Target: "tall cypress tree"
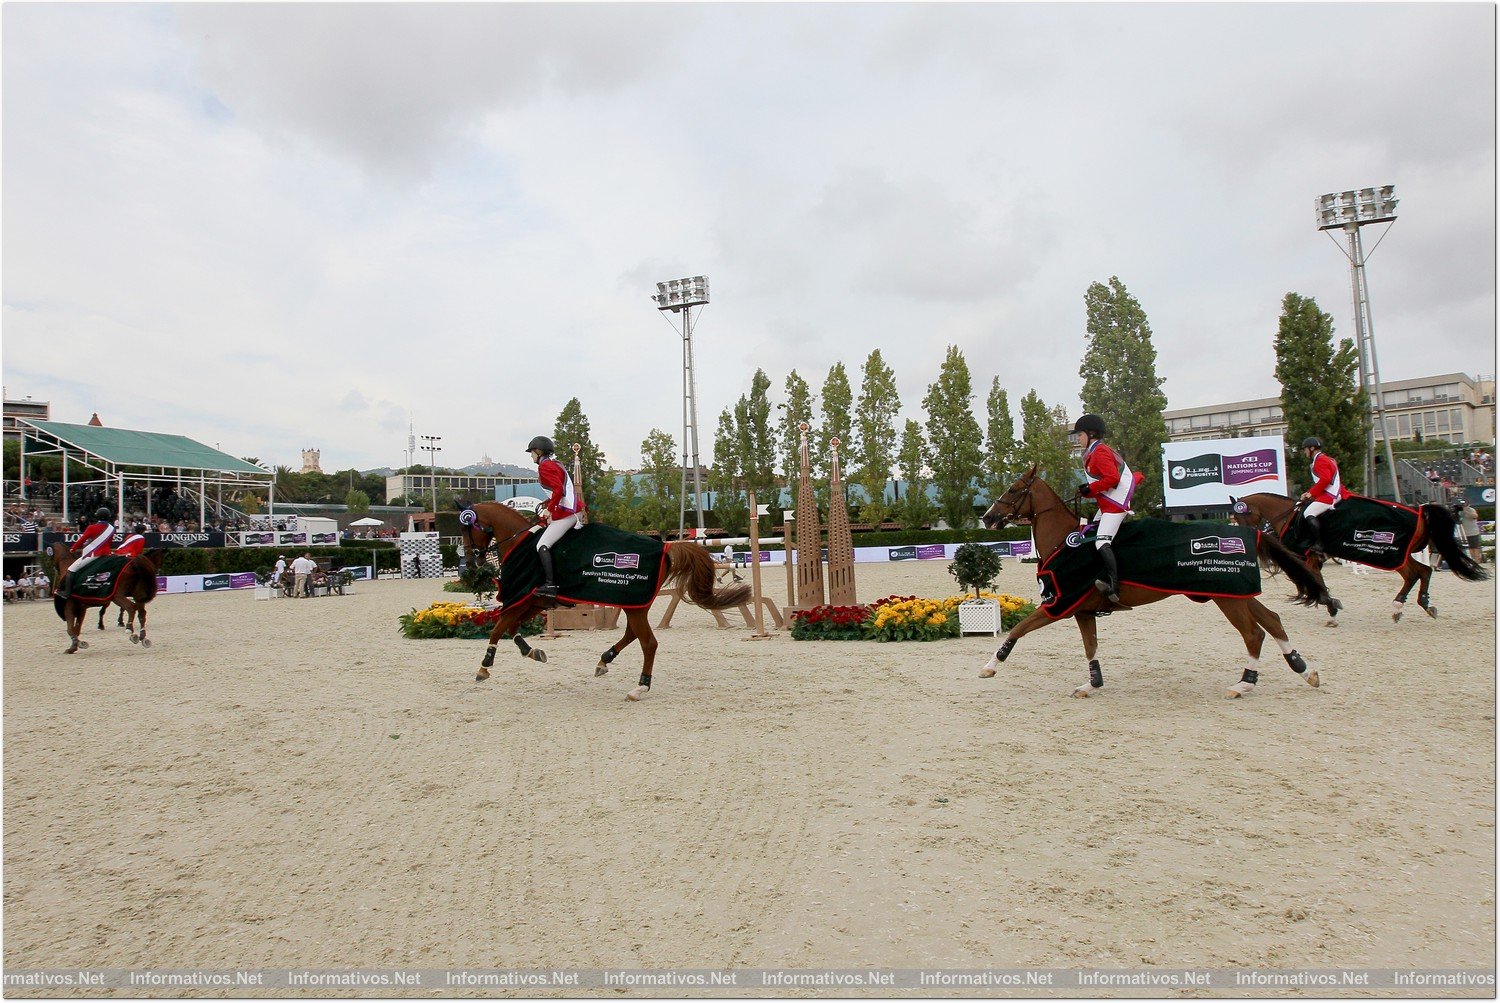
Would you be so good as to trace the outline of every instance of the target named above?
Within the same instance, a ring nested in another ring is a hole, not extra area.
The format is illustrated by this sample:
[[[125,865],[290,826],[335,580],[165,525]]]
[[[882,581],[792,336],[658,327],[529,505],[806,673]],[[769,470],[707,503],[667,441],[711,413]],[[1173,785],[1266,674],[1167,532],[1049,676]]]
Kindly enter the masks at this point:
[[[949,526],[956,529],[970,525],[975,520],[974,501],[975,484],[982,471],[982,433],[972,410],[972,387],[969,370],[958,346],[949,346],[937,381],[930,385],[922,402],[927,416],[926,428],[929,460],[938,497],[938,505]]]
[[[829,483],[831,475],[831,441],[836,436],[839,440],[841,470],[846,470],[852,445],[853,407],[852,389],[843,362],[838,362],[831,367],[820,390],[821,419],[814,429],[811,460],[815,479],[815,490],[821,509],[826,510],[829,502]],[[847,474],[842,474],[841,478],[847,487]]]
[[[780,461],[782,465],[782,480],[795,480],[800,469],[800,422],[808,423],[812,435],[815,424],[811,391],[807,382],[794,369],[787,376],[784,387],[786,398],[779,427]]]
[[[897,452],[898,438],[896,423],[901,404],[893,370],[884,361],[878,348],[868,356],[862,368],[863,378],[855,413],[856,445],[850,453],[850,480],[860,485],[868,501],[861,508],[860,521],[876,525],[886,520],[891,507],[883,500]]]
[[[1015,457],[1018,446],[1015,434],[1015,422],[1010,410],[1007,392],[1001,388],[999,378],[994,376],[987,400],[987,446],[984,458],[984,483],[991,502],[1001,496],[1019,474]]]
[[[745,517],[747,507],[742,495],[744,486],[739,434],[736,428],[735,417],[727,407],[719,416],[714,443],[714,462],[709,471],[708,486],[714,493],[713,513],[715,523],[736,536],[746,528]],[[741,405],[747,400],[742,396]]]
[[[1131,296],[1117,277],[1111,277],[1107,285],[1095,282],[1086,290],[1087,345],[1079,373],[1084,381],[1081,397],[1086,410],[1101,415],[1109,428],[1108,440],[1123,454],[1131,469],[1145,475],[1132,505],[1141,512],[1159,508],[1163,500],[1162,473],[1162,445],[1170,440],[1164,414],[1167,402],[1156,368],[1156,355],[1147,318],[1139,303]]]
[[[571,447],[574,442],[582,446],[578,456],[582,482],[578,487],[588,508],[590,520],[600,522],[613,523],[618,514],[613,489],[613,477],[607,474],[606,457],[592,439],[590,423],[583,411],[579,399],[575,397],[570,400],[556,419],[552,436],[556,449],[556,457],[571,474],[574,455]]]
[[[1049,407],[1032,388],[1022,399],[1020,407],[1022,419],[1022,442],[1017,450],[1017,476],[1035,463],[1039,475],[1061,495],[1067,497],[1072,494],[1079,480],[1079,465],[1073,457],[1068,437],[1071,426],[1063,409]]]
[[[1303,491],[1311,482],[1310,473],[1297,450],[1305,437],[1319,436],[1326,451],[1339,462],[1341,478],[1348,490],[1365,492],[1363,455],[1370,423],[1367,413],[1368,394],[1359,384],[1357,350],[1353,339],[1342,339],[1335,348],[1332,317],[1320,311],[1314,299],[1288,292],[1284,298],[1275,344],[1277,360],[1275,374],[1282,387],[1281,404],[1287,427],[1288,450],[1297,458],[1288,463],[1289,482]]]
[[[928,449],[924,441],[921,426],[914,420],[909,419],[905,422],[897,458],[899,466],[906,482],[905,489],[895,506],[895,515],[905,530],[919,529],[931,520],[935,510],[927,494],[928,479],[926,469],[929,463]]]
[[[771,406],[768,396],[770,378],[758,368],[753,377],[749,395],[741,397],[735,408],[734,423],[737,440],[740,471],[744,488],[756,490],[759,501],[770,498],[775,489],[776,441],[770,422]]]

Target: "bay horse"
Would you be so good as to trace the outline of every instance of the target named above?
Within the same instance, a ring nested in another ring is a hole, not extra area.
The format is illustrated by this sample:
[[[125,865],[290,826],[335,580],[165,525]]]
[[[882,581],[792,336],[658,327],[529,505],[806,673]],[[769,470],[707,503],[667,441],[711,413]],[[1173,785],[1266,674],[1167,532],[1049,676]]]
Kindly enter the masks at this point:
[[[742,584],[716,593],[713,588],[716,568],[712,555],[700,545],[668,545],[664,556],[668,569],[657,586],[657,591],[671,583],[680,582],[685,600],[710,611],[731,608],[746,601],[752,589]],[[491,544],[497,544],[497,557],[503,562],[505,553],[518,538],[537,524],[522,513],[498,502],[478,502],[466,507],[476,515],[472,523],[461,520],[461,535],[469,568],[478,568]],[[595,668],[595,677],[606,675],[611,662],[633,641],[639,639],[644,663],[638,685],[626,695],[629,701],[638,701],[650,691],[657,642],[649,623],[650,605],[623,609],[627,625],[623,636],[603,652]],[[488,638],[488,647],[475,681],[488,680],[499,639],[509,633],[523,657],[546,663],[546,652],[529,645],[515,629],[545,608],[533,593],[505,608]]]
[[[1393,600],[1392,620],[1397,622],[1401,620],[1407,598],[1414,585],[1418,586],[1417,605],[1433,618],[1438,616],[1437,607],[1430,602],[1430,581],[1434,568],[1416,557],[1430,546],[1437,550],[1453,574],[1466,581],[1483,581],[1489,578],[1488,573],[1465,552],[1456,539],[1458,524],[1447,508],[1440,504],[1428,503],[1416,508],[1417,518],[1415,536],[1405,562],[1397,569],[1379,568],[1375,570],[1394,570],[1402,578],[1402,587]],[[1235,500],[1236,510],[1232,518],[1241,525],[1253,526],[1280,538],[1300,506],[1300,501],[1284,495],[1269,492],[1249,495]],[[1304,558],[1305,564],[1320,576],[1327,557],[1311,550]],[[1330,625],[1336,625],[1336,610],[1330,610]]]
[[[1044,559],[1063,545],[1070,534],[1078,532],[1081,518],[1038,474],[1036,465],[1019,478],[981,517],[986,528],[999,529],[1010,523],[1032,525],[1037,555]],[[1253,597],[1212,597],[1212,601],[1242,636],[1249,660],[1240,681],[1229,688],[1225,695],[1231,699],[1250,695],[1258,681],[1257,667],[1265,635],[1270,632],[1289,667],[1314,688],[1320,685],[1319,675],[1292,646],[1278,615]],[[1097,654],[1097,616],[1148,604],[1178,593],[1159,591],[1121,581],[1118,585],[1119,604],[1113,604],[1101,593],[1093,590],[1070,616],[1077,621],[1089,667],[1090,681],[1073,689],[1073,697],[1088,697],[1103,687],[1104,680]],[[1299,589],[1292,600],[1304,606],[1322,602],[1323,594],[1316,576],[1287,548],[1270,534],[1258,533],[1257,554],[1262,561],[1272,560]],[[1020,638],[1055,621],[1040,608],[1010,630],[1000,648],[979,674],[983,678],[992,677]]]
[[[132,558],[120,571],[115,594],[111,602],[130,615],[130,641],[149,648],[152,643],[146,635],[146,607],[157,593],[157,580],[166,552],[161,549],[152,549]],[[66,599],[57,598],[56,592],[73,564],[76,556],[65,544],[52,544],[49,552],[56,566],[56,579],[53,583],[54,607],[65,623],[71,644],[63,653],[71,654],[90,645],[80,638],[86,613],[90,606],[98,605],[105,609],[110,603],[87,602],[71,595]],[[138,615],[140,623],[139,633],[133,626]]]

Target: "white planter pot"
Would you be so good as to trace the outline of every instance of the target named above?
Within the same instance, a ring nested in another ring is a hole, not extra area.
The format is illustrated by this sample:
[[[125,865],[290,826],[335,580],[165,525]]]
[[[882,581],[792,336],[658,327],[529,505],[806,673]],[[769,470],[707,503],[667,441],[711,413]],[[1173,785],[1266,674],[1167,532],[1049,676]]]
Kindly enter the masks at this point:
[[[998,601],[991,599],[970,599],[960,604],[958,608],[961,634],[977,633],[998,636],[1001,631],[1002,615]]]

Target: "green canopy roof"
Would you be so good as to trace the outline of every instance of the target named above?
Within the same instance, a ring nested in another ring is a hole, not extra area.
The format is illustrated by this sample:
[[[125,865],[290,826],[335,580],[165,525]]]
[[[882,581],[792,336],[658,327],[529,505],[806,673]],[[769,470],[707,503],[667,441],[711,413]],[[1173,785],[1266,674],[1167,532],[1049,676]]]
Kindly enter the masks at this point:
[[[230,474],[244,474],[271,477],[270,471],[181,435],[66,423],[28,420],[24,423],[70,447],[85,452],[117,466],[171,468]]]

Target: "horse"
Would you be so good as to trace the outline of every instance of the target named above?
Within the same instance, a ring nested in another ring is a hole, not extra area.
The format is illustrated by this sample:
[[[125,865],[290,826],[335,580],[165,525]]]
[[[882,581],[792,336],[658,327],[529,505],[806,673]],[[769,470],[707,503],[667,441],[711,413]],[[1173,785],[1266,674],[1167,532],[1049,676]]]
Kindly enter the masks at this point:
[[[1032,525],[1037,553],[1044,558],[1057,550],[1080,525],[1079,515],[1038,475],[1034,464],[981,517],[986,528],[997,529],[1011,523]],[[1258,662],[1266,633],[1271,633],[1290,668],[1312,687],[1318,687],[1321,679],[1292,645],[1278,615],[1252,597],[1212,597],[1212,601],[1241,635],[1248,655],[1248,664],[1239,682],[1227,689],[1226,698],[1248,697],[1258,682]],[[1159,591],[1122,581],[1118,585],[1119,604],[1112,603],[1101,593],[1094,590],[1070,616],[1077,621],[1089,667],[1090,681],[1073,689],[1073,697],[1087,697],[1104,687],[1104,680],[1097,654],[1097,616],[1145,605],[1178,593]],[[1293,553],[1270,534],[1259,533],[1256,552],[1261,561],[1273,561],[1298,588],[1292,600],[1302,605],[1316,605],[1326,598],[1316,577]],[[1010,630],[1001,646],[979,674],[983,678],[991,678],[1021,637],[1054,621],[1040,608]]]
[[[130,641],[149,648],[151,643],[146,634],[146,607],[157,593],[157,580],[166,552],[161,549],[153,549],[133,558],[120,570],[115,594],[111,602],[130,614]],[[91,604],[107,607],[110,603],[90,603],[71,595],[65,599],[57,597],[56,588],[61,584],[75,560],[75,555],[62,543],[52,545],[50,552],[57,569],[54,585],[54,605],[60,617],[64,619],[71,644],[63,653],[72,654],[90,645],[80,638],[86,611]],[[134,626],[136,615],[141,622],[137,633]]]
[[[1401,621],[1405,603],[1414,584],[1418,586],[1417,603],[1432,619],[1438,616],[1437,607],[1431,603],[1429,590],[1433,567],[1415,557],[1430,545],[1436,549],[1455,575],[1466,581],[1488,580],[1489,574],[1460,547],[1456,538],[1457,522],[1447,508],[1440,504],[1431,503],[1418,506],[1415,536],[1410,551],[1403,564],[1395,570],[1401,577],[1403,586],[1393,600],[1392,620]],[[1257,493],[1237,499],[1233,519],[1240,524],[1255,527],[1280,538],[1300,505],[1297,500],[1277,493]],[[1327,556],[1311,550],[1304,558],[1306,565],[1320,576]],[[1329,626],[1335,625],[1336,610],[1331,609]]]
[[[714,592],[715,560],[705,548],[694,545],[668,546],[665,554],[668,570],[657,586],[657,591],[675,581],[682,585],[684,599],[710,611],[736,607],[747,600],[752,588],[744,584],[718,592]],[[468,566],[475,569],[484,561],[487,549],[494,543],[503,567],[504,555],[511,544],[537,524],[516,510],[497,502],[478,502],[464,509],[475,513],[472,522],[460,519],[461,534]],[[626,695],[629,701],[638,701],[650,692],[657,641],[649,625],[649,603],[646,607],[624,609],[626,628],[622,637],[603,652],[595,668],[595,677],[606,675],[611,662],[633,641],[639,639],[644,660],[638,685]],[[475,679],[480,682],[488,679],[499,639],[509,632],[523,657],[546,663],[546,652],[531,646],[515,630],[544,607],[534,593],[505,608],[489,636],[487,650]]]

